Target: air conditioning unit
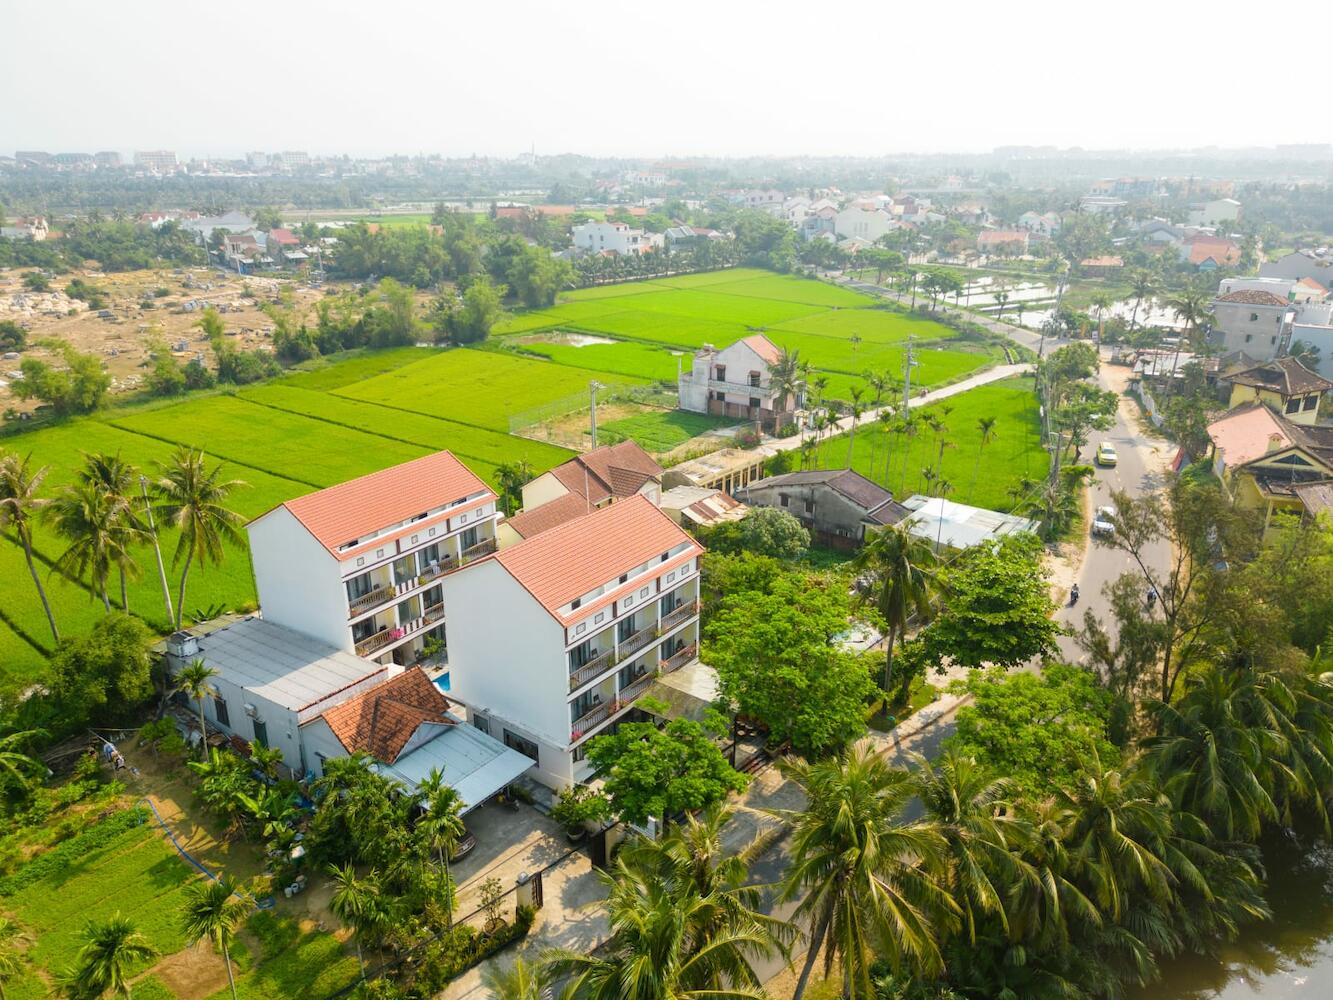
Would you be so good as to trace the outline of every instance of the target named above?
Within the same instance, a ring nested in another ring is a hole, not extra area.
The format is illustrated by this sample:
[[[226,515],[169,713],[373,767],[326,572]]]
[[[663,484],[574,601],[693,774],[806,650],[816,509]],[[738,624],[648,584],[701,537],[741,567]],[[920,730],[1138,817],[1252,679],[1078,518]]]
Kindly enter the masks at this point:
[[[247,703],[243,705],[245,715],[253,719],[257,718],[257,709],[255,705]]]
[[[179,631],[171,634],[167,640],[167,647],[168,653],[177,658],[195,657],[198,651],[198,637],[186,631]]]

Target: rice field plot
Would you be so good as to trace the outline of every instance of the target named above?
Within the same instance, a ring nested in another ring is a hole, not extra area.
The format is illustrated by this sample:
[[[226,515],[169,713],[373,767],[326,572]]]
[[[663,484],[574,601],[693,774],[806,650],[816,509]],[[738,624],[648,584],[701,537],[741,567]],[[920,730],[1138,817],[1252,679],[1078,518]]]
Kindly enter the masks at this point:
[[[554,446],[432,416],[395,409],[379,404],[274,383],[257,386],[239,393],[237,398],[260,407],[303,416],[432,450],[449,449],[466,464],[483,463],[487,467],[511,461],[527,461],[537,474],[571,458],[571,452]]]
[[[331,357],[328,363],[303,371],[297,371],[276,380],[276,384],[295,386],[305,389],[325,391],[368,378],[423,359],[444,349],[410,346],[375,350],[369,349]]]
[[[581,322],[574,329],[586,332],[653,342],[675,347],[698,348],[705,344],[712,344],[720,348],[750,334],[744,324],[697,317],[687,317],[664,313],[628,309]]]
[[[45,678],[47,657],[6,624],[0,621],[0,676],[9,680],[22,688]],[[11,584],[16,587],[24,584],[20,578],[14,577]],[[4,565],[3,556],[0,556],[0,565]]]
[[[746,327],[777,326],[784,322],[824,311],[827,307],[748,296],[716,294],[708,288],[698,289],[675,289],[650,291],[623,299],[627,308],[687,318],[698,318],[739,324]]]
[[[599,427],[599,443],[614,443],[628,438],[634,440],[647,451],[660,454],[671,450],[702,434],[720,427],[733,426],[736,421],[708,415],[677,410],[650,410],[637,415],[603,423]]]
[[[27,959],[55,974],[73,962],[80,943],[80,936],[87,919],[104,919],[117,911],[130,918],[160,954],[171,954],[186,945],[180,918],[185,886],[198,875],[149,826],[128,829],[105,846],[90,852],[68,869],[43,878],[5,899],[5,906],[31,934],[35,943],[26,953]]]
[[[559,304],[550,308],[507,315],[493,327],[492,334],[497,336],[579,324],[624,308],[620,303],[622,297],[604,298],[591,301],[578,301]]]
[[[582,288],[561,293],[559,299],[560,303],[590,301],[636,295],[648,291],[665,289],[673,287],[665,283],[663,279],[646,279],[635,281],[619,282]]]
[[[586,368],[592,371],[657,381],[676,382],[678,363],[687,371],[692,363],[692,352],[677,348],[674,354],[670,347],[627,341],[579,345],[553,340],[549,341],[537,340],[524,340],[519,345],[521,350],[570,367]]]
[[[944,325],[919,316],[910,316],[895,310],[866,308],[862,309],[839,309],[784,322],[769,332],[770,339],[777,339],[783,332],[810,333],[849,340],[857,336],[864,342],[886,344],[904,343],[910,335],[920,342],[945,340],[957,337],[957,332]]]
[[[953,487],[947,496],[953,501],[1008,512],[1015,504],[1008,492],[1026,478],[1040,478],[1048,463],[1040,442],[1038,404],[1031,380],[1009,379],[975,389],[914,411],[916,436],[889,432],[876,420],[857,427],[851,467],[891,490],[895,497],[903,498],[925,490],[926,482],[921,470],[939,465],[942,476]],[[816,451],[820,468],[845,468],[848,456],[848,434],[825,440]],[[939,417],[947,428],[942,437],[946,445],[940,460],[939,440],[924,423],[930,414]],[[992,441],[983,447],[979,422],[982,417],[996,418]]]
[[[486,350],[457,349],[338,390],[337,395],[436,416],[502,432],[509,430],[509,415],[587,391],[591,376],[588,370]],[[646,384],[646,379],[619,378],[621,384]]]
[[[861,308],[873,306],[879,300],[853,290],[829,284],[815,279],[763,273],[760,277],[749,277],[705,286],[708,292],[839,308]]]
[[[116,418],[113,423],[117,427],[169,441],[207,449],[209,453],[247,467],[262,470],[320,488],[423,455],[429,449],[279,411],[267,410],[260,421],[252,404],[225,395],[186,401],[176,406]]]
[[[757,278],[776,277],[785,278],[787,277],[759,268],[735,267],[655,279],[655,283],[676,288],[693,288]]]
[[[858,345],[845,340],[811,334],[800,334],[774,330],[766,335],[781,349],[798,352],[801,360],[821,371],[859,376],[870,370],[885,372],[898,378],[903,376],[906,347],[863,342]],[[986,353],[916,348],[912,354],[918,363],[912,377],[914,383],[929,386],[952,380],[961,374],[990,363],[991,359]]]

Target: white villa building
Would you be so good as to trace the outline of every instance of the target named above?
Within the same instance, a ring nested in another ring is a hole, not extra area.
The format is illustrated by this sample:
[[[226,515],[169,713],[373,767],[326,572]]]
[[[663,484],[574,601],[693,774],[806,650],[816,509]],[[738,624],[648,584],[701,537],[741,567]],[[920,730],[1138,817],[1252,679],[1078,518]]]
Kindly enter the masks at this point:
[[[472,725],[535,761],[534,777],[558,789],[589,775],[583,756],[589,739],[637,716],[635,706],[658,676],[696,661],[699,636],[699,559],[704,549],[644,495],[634,495],[533,535],[443,579],[443,598],[450,615],[450,697],[466,705]]]
[[[264,619],[322,640],[331,646],[382,663],[417,663],[427,638],[446,641],[440,578],[496,549],[497,495],[449,452],[442,451],[285,502],[251,522],[248,527],[255,578]]]
[[[619,222],[591,221],[571,227],[573,246],[578,250],[590,253],[610,253],[620,255],[642,254],[660,244],[662,238]]]
[[[757,421],[766,426],[793,421],[797,410],[803,407],[802,393],[789,394],[786,399],[779,399],[777,390],[773,387],[769,367],[780,360],[781,350],[762,334],[752,334],[719,351],[707,344],[694,355],[691,369],[681,375],[678,388],[680,409],[689,411]]]

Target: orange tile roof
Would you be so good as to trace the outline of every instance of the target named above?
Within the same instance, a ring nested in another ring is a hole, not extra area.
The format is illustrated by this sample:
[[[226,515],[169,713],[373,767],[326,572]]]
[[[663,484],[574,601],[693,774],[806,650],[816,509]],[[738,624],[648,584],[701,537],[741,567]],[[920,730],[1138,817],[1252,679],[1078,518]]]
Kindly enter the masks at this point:
[[[1210,258],[1220,265],[1234,264],[1240,260],[1240,248],[1231,241],[1206,238],[1195,238],[1187,242],[1190,248],[1189,262],[1193,264],[1200,264]]]
[[[769,364],[777,364],[781,358],[781,351],[772,341],[762,334],[754,334],[745,338],[741,341],[758,355],[763,360]]]
[[[1265,455],[1275,446],[1284,447],[1292,442],[1281,420],[1268,407],[1259,402],[1251,402],[1235,408],[1208,426],[1208,434],[1216,449],[1220,452],[1227,466],[1233,468]]]
[[[427,511],[484,491],[488,499],[495,496],[488,486],[448,451],[440,451],[287,501],[283,505],[322,544],[336,557],[345,559],[349,552],[338,552],[340,546]]]
[[[660,478],[662,468],[634,440],[627,440],[614,445],[601,447],[576,457],[550,471],[571,492],[588,498],[591,503],[597,504],[609,497],[633,496],[648,480]]]
[[[565,621],[559,609],[602,584],[613,583],[620,575],[656,557],[685,541],[692,544],[679,558],[701,553],[704,549],[646,497],[637,495],[560,525],[498,552],[493,558],[558,620]],[[573,614],[580,616],[596,605],[590,603]]]
[[[589,501],[579,493],[571,492],[555,499],[518,513],[506,519],[505,523],[524,538],[529,538],[590,512],[591,508]]]
[[[349,753],[366,752],[381,763],[392,764],[419,727],[426,722],[453,726],[457,721],[447,716],[450,703],[419,667],[413,667],[396,677],[323,713],[322,717],[328,724],[339,741]]]

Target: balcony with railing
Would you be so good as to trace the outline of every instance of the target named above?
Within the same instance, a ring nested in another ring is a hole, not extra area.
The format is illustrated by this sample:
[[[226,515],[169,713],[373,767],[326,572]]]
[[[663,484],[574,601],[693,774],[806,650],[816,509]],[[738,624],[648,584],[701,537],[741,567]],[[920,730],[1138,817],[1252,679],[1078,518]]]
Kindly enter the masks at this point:
[[[422,614],[403,623],[387,627],[355,644],[356,654],[363,657],[369,657],[396,643],[433,627],[445,618],[444,602],[438,602],[425,608]]]
[[[618,642],[617,647],[621,660],[632,656],[652,643],[660,634],[657,621],[653,621],[644,627]]]
[[[700,605],[698,601],[694,600],[685,603],[668,614],[661,620],[659,634],[664,635],[685,622],[698,615],[700,610]]]
[[[662,675],[673,672],[696,658],[698,651],[698,644],[691,644],[669,657],[662,659],[659,670]]]
[[[649,670],[646,674],[620,690],[613,699],[605,700],[594,705],[582,715],[573,721],[571,728],[571,743],[577,743],[597,728],[612,718],[627,710],[646,693],[656,676],[655,670]]]
[[[357,617],[383,605],[397,596],[400,589],[392,585],[385,585],[370,591],[359,597],[349,600],[349,618]]]
[[[571,693],[615,666],[620,660],[613,648],[602,653],[581,666],[571,666],[569,677],[569,689]]]
[[[396,626],[383,629],[355,644],[355,651],[358,656],[369,657],[386,647],[398,639],[402,638],[405,632],[402,626]]]

